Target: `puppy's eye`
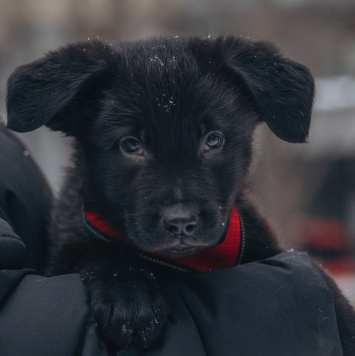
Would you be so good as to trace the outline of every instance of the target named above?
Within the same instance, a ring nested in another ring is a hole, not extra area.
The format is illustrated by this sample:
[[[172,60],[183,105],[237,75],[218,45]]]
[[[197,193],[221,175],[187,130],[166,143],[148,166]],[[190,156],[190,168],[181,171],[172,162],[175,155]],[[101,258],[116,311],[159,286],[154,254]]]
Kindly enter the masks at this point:
[[[222,144],[224,139],[222,135],[223,134],[221,134],[217,132],[213,132],[213,133],[208,134],[208,136],[206,137],[204,150],[207,151],[219,148]]]
[[[140,141],[137,139],[133,137],[129,137],[124,139],[121,141],[121,146],[127,154],[134,154],[141,155],[143,152],[142,146]]]

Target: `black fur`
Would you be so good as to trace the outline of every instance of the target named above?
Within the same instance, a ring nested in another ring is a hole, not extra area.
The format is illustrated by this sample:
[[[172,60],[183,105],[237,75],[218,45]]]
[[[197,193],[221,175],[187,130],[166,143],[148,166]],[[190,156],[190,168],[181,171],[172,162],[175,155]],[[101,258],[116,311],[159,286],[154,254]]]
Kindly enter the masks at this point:
[[[314,88],[313,79],[307,68],[283,57],[271,44],[232,37],[221,37],[216,40],[193,38],[153,39],[132,43],[123,43],[113,46],[97,41],[70,44],[32,63],[18,68],[8,81],[8,128],[23,132],[33,130],[44,124],[54,130],[59,130],[75,138],[74,165],[69,171],[55,210],[46,273],[50,275],[71,272],[80,272],[90,294],[92,309],[106,341],[121,347],[133,342],[144,348],[149,347],[158,336],[166,318],[166,305],[159,293],[158,282],[138,258],[88,237],[81,218],[82,206],[97,213],[128,239],[147,251],[158,251],[167,255],[186,254],[216,244],[223,238],[232,206],[236,203],[245,223],[247,239],[243,263],[271,257],[281,251],[274,233],[253,202],[248,191],[248,177],[252,154],[253,130],[263,121],[280,138],[289,142],[305,142],[309,129]],[[329,285],[334,294],[340,331],[345,355],[355,355],[353,312],[345,299],[330,280]]]

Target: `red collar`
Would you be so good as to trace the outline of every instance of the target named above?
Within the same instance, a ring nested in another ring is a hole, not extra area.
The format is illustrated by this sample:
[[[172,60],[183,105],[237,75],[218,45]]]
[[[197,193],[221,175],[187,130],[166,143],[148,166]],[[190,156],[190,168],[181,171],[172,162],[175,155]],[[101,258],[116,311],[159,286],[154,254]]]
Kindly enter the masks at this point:
[[[237,208],[233,207],[226,236],[224,240],[219,244],[213,247],[204,249],[196,254],[190,256],[174,257],[163,256],[149,252],[144,251],[136,247],[133,247],[134,251],[140,256],[147,260],[183,271],[192,270],[203,272],[223,268],[229,268],[235,266],[240,259],[244,248],[244,238],[239,214]],[[127,247],[132,248],[132,245],[121,235],[113,229],[95,213],[85,210],[83,215],[85,225],[94,237],[107,242],[127,245]]]

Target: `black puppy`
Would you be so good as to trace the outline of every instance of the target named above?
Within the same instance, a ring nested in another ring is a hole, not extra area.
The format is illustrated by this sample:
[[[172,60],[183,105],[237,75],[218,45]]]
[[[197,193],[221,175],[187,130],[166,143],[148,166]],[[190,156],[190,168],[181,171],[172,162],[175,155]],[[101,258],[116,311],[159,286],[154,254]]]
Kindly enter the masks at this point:
[[[295,143],[305,142],[309,129],[314,88],[314,82],[307,68],[283,57],[273,45],[232,37],[213,40],[194,38],[154,39],[131,43],[123,43],[113,46],[97,41],[72,44],[51,53],[41,59],[17,69],[8,81],[8,127],[20,132],[30,131],[45,125],[75,138],[73,161],[55,209],[46,272],[50,275],[72,272],[80,273],[88,289],[93,312],[107,341],[122,347],[132,342],[148,348],[159,334],[166,318],[167,308],[160,294],[155,274],[158,264],[177,270],[192,267],[186,255],[200,256],[207,250],[213,253],[213,247],[223,245],[233,221],[242,232],[232,263],[244,263],[270,257],[281,251],[274,234],[253,203],[248,191],[248,171],[251,162],[253,131],[263,121],[280,139]],[[346,355],[354,354],[354,342],[350,337],[355,334],[352,310],[332,281],[326,277],[334,296],[343,348]]]

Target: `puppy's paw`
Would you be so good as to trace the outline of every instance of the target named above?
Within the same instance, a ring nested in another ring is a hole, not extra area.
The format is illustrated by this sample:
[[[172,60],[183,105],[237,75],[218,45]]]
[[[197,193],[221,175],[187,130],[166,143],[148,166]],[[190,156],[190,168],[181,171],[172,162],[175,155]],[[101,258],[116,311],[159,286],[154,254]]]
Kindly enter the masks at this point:
[[[130,344],[134,344],[143,350],[151,347],[159,336],[166,320],[167,312],[167,306],[157,287],[155,278],[149,274],[143,272],[122,271],[118,272],[113,272],[111,276],[99,276],[94,273],[84,280],[89,292],[91,303],[92,312],[98,323],[100,331],[105,341],[112,345],[116,345],[120,348],[123,348]]]

